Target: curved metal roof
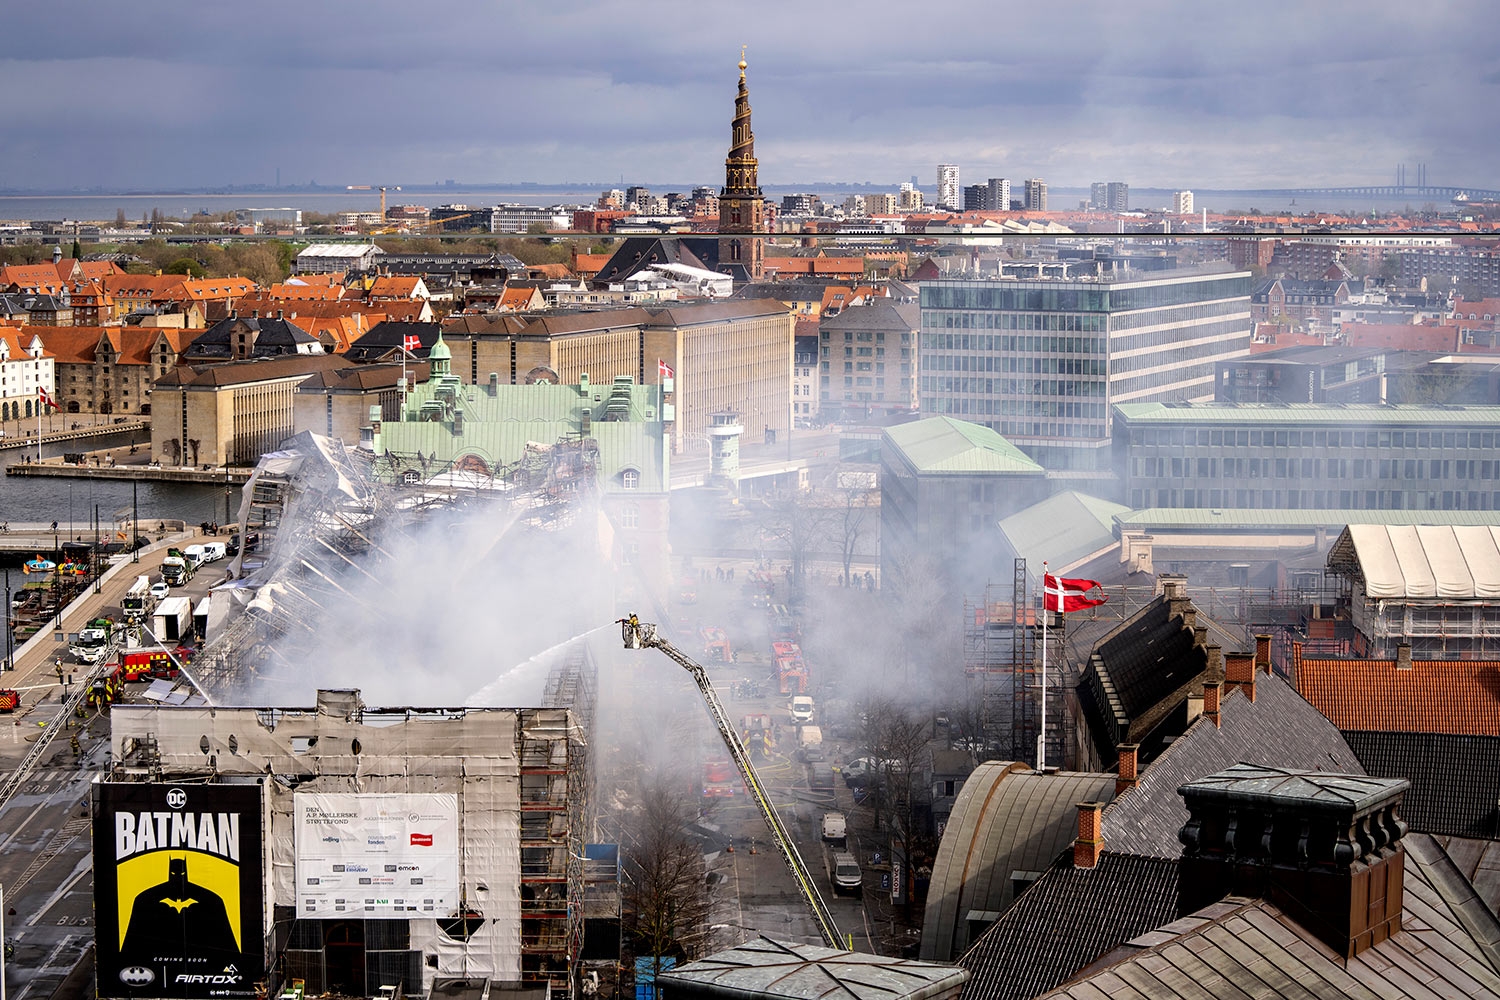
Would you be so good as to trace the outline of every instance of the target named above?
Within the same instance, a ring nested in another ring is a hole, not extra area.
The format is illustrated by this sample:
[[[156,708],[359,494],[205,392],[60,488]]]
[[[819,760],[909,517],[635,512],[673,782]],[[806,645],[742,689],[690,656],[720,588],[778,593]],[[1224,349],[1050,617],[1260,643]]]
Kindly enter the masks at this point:
[[[930,961],[950,961],[970,945],[968,914],[972,911],[1000,913],[1015,901],[1014,872],[1041,873],[1077,836],[1077,803],[1087,801],[1109,802],[1114,796],[1116,775],[1066,772],[1038,773],[1019,762],[985,762],[967,778],[953,808],[938,849],[928,893],[920,958]]]

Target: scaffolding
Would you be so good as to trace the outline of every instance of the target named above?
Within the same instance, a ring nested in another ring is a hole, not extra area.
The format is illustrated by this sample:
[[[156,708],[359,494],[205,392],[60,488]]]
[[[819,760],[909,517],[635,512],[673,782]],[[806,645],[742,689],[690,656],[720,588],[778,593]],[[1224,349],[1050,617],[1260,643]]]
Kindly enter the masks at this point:
[[[979,705],[979,730],[985,757],[1027,760],[1035,751],[1036,713],[1032,689],[1036,681],[1036,612],[1029,599],[1026,560],[1017,558],[1008,594],[1003,585],[987,584],[981,601],[964,601],[964,667],[971,703]]]

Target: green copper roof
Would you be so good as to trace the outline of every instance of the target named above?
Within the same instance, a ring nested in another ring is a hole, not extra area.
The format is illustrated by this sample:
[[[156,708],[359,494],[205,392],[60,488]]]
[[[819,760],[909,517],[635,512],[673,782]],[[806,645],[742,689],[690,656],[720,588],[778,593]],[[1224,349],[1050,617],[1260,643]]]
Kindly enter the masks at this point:
[[[1131,513],[1129,507],[1074,491],[1067,491],[1052,496],[1001,520],[999,526],[1015,553],[1027,559],[1028,567],[1039,567],[1044,560],[1054,567],[1066,567],[1113,544],[1115,517]]]
[[[429,361],[445,360],[451,360],[452,356],[451,349],[446,345],[440,330],[437,339],[429,351],[428,358]]]
[[[885,432],[885,440],[920,472],[942,474],[1042,474],[1044,469],[996,432],[981,425],[940,415],[889,428]]]
[[[1118,403],[1114,408],[1117,415],[1133,424],[1283,424],[1297,427],[1336,426],[1365,429],[1382,426],[1434,423],[1474,426],[1500,424],[1500,406],[1447,406],[1307,403],[1279,404],[1247,403],[1162,403]]]
[[[1500,525],[1500,511],[1452,510],[1371,510],[1299,509],[1293,510],[1214,508],[1147,508],[1119,515],[1114,519],[1121,528],[1133,530],[1209,528],[1223,530],[1251,530],[1282,527],[1291,528],[1329,527],[1339,529],[1350,524],[1417,525]]]

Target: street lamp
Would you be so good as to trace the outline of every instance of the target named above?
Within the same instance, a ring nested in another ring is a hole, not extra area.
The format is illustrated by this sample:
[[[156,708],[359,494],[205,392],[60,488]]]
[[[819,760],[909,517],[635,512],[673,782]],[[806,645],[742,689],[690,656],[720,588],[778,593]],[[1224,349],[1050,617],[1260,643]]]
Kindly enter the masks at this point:
[[[5,615],[5,656],[3,664],[3,670],[14,670],[13,653],[13,644],[14,640],[13,629],[10,578],[9,570],[7,566],[4,571]]]

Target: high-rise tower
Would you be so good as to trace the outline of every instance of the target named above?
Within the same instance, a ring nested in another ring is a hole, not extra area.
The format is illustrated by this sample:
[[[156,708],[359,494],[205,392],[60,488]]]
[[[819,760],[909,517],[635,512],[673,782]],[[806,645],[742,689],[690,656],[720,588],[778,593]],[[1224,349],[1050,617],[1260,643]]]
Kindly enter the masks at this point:
[[[719,268],[732,273],[742,273],[752,280],[763,278],[763,242],[758,235],[765,232],[764,207],[758,181],[758,162],[754,154],[754,138],[751,126],[751,111],[745,74],[746,64],[742,50],[738,91],[732,127],[732,138],[726,162],[726,180],[719,199]]]

